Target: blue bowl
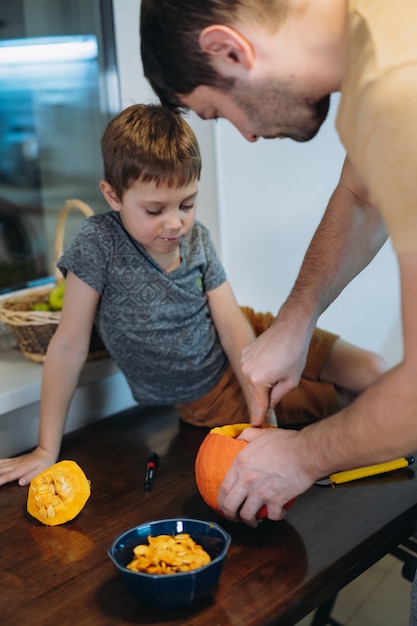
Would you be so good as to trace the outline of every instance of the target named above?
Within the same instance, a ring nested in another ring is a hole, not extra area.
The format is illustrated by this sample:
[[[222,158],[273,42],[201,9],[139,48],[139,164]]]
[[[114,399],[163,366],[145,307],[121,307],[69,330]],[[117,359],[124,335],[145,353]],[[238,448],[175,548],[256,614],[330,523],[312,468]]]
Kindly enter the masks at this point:
[[[108,555],[120,573],[130,594],[141,603],[151,606],[167,609],[185,608],[214,593],[219,580],[224,561],[228,552],[231,541],[230,535],[215,523],[193,519],[178,518],[148,522],[125,531],[117,537],[108,551]],[[155,575],[138,572],[127,569],[126,565],[133,560],[133,549],[137,544],[148,544],[148,536],[157,536],[162,534],[174,535],[180,533],[187,533],[209,553],[212,562],[193,571],[161,575]]]

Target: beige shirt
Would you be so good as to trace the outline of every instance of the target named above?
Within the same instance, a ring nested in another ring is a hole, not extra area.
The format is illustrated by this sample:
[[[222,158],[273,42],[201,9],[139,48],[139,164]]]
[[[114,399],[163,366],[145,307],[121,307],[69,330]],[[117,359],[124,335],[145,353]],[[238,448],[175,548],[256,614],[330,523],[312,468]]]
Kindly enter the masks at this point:
[[[337,117],[336,126],[350,160],[368,187],[372,203],[380,209],[395,249],[399,252],[417,251],[417,0],[349,0],[349,22],[348,51],[340,105]]]

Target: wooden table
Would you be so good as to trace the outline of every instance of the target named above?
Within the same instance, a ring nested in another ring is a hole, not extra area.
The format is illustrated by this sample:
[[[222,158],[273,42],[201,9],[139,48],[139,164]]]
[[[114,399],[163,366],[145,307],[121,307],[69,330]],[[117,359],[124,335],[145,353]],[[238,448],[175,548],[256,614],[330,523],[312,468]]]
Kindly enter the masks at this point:
[[[92,495],[81,514],[69,524],[53,527],[44,527],[26,513],[26,489],[13,484],[0,488],[0,622],[2,626],[56,626],[92,626],[145,624],[179,626],[245,626],[292,625],[330,598],[414,531],[417,514],[417,494],[413,471],[408,469],[334,488],[314,486],[299,498],[283,522],[264,521],[256,530],[221,519],[204,504],[195,486],[193,465],[196,452],[206,432],[180,423],[174,410],[157,408],[149,410],[134,409],[98,422],[65,437],[61,456],[78,462],[92,482]],[[144,608],[129,596],[107,553],[108,547],[120,532],[145,521],[176,516],[194,517],[217,521],[232,535],[232,543],[215,596],[189,611],[170,613]],[[160,463],[152,491],[145,492],[143,486],[145,464],[152,449],[160,454]]]

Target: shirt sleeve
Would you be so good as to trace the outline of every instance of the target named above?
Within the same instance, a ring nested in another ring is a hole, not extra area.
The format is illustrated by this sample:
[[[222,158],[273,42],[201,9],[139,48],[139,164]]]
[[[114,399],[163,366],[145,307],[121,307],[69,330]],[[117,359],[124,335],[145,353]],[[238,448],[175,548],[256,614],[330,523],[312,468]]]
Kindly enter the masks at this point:
[[[357,136],[359,140],[359,157],[362,162],[363,172],[373,204],[380,210],[390,237],[397,252],[412,252],[417,250],[417,63],[408,63],[395,68],[364,89],[359,102]]]
[[[100,294],[102,294],[106,283],[107,267],[102,239],[100,235],[98,216],[86,219],[72,242],[57,262],[57,266],[65,278],[68,270]]]
[[[201,225],[201,239],[203,248],[205,252],[205,262],[203,284],[205,292],[210,291],[218,287],[226,281],[227,276],[223,266],[217,254],[209,232],[207,228]]]

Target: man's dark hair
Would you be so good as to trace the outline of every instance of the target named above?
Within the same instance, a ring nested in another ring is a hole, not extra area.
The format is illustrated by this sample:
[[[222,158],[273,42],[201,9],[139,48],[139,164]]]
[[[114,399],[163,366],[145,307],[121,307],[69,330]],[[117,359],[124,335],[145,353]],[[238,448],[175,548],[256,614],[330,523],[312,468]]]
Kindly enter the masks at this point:
[[[197,86],[204,85],[225,90],[233,83],[233,79],[221,77],[211,65],[207,55],[200,49],[199,36],[202,30],[210,25],[221,24],[230,26],[244,20],[267,25],[270,29],[283,14],[283,5],[287,4],[286,0],[141,0],[140,23],[141,52],[144,74],[153,89],[165,106],[178,112],[186,110],[177,96],[191,93]]]

